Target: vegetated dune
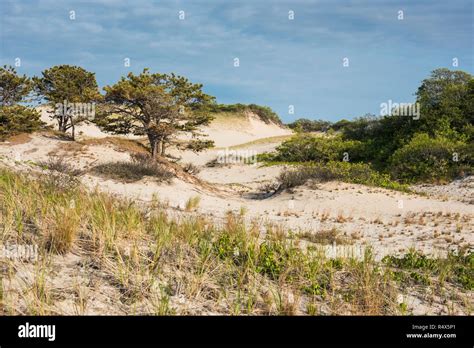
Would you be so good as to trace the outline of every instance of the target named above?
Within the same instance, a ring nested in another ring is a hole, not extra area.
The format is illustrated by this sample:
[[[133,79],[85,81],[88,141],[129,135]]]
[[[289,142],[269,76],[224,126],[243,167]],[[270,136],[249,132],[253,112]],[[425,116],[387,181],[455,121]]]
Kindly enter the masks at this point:
[[[472,204],[458,198],[465,196],[465,186],[460,196],[453,188],[450,196],[443,197],[427,194],[423,196],[361,185],[342,183],[337,181],[314,185],[306,185],[266,198],[259,196],[262,187],[275,181],[284,166],[265,167],[259,164],[229,163],[222,165],[209,165],[224,149],[210,149],[199,154],[170,148],[172,154],[180,157],[179,164],[191,163],[197,167],[196,180],[190,180],[185,176],[175,177],[169,184],[160,183],[148,177],[132,182],[125,182],[112,178],[102,177],[90,172],[91,168],[103,164],[130,160],[130,152],[146,151],[137,140],[111,137],[105,138],[91,138],[72,142],[41,133],[33,135],[25,142],[17,144],[6,143],[0,146],[1,163],[16,168],[28,168],[37,163],[44,162],[51,156],[57,156],[86,172],[82,177],[83,184],[91,188],[98,187],[104,191],[145,203],[157,196],[173,210],[182,210],[188,199],[200,196],[199,213],[211,216],[220,221],[228,211],[239,212],[243,207],[247,212],[248,220],[259,219],[294,230],[309,230],[313,235],[325,230],[336,229],[342,235],[351,236],[352,242],[358,245],[373,246],[375,255],[380,258],[389,253],[402,252],[414,247],[431,254],[444,254],[449,248],[470,247],[474,244]],[[269,151],[281,142],[281,137],[271,137],[234,147],[246,154],[247,150],[257,153]],[[467,190],[472,196],[472,187]]]
[[[149,175],[132,182],[99,175],[92,170],[97,165],[130,161],[130,153],[147,151],[135,137],[114,137],[102,132],[93,123],[77,127],[78,142],[67,141],[45,131],[24,137],[21,141],[0,143],[0,166],[15,170],[42,173],[53,173],[40,165],[52,155],[63,158],[66,162],[82,171],[79,178],[84,186],[92,191],[98,190],[146,206],[153,205],[157,198],[168,215],[176,217],[202,216],[219,226],[225,222],[229,212],[242,216],[248,225],[258,220],[264,238],[268,225],[286,232],[288,237],[295,234],[303,247],[336,243],[355,251],[372,246],[376,261],[387,255],[403,255],[412,248],[434,256],[445,255],[449,249],[470,248],[474,245],[472,203],[458,198],[467,194],[472,195],[473,186],[462,186],[458,195],[452,186],[445,197],[433,196],[427,189],[425,195],[409,194],[385,189],[338,182],[311,183],[266,198],[260,195],[263,186],[274,182],[283,166],[268,167],[240,162],[214,166],[208,164],[227,147],[249,154],[271,151],[287,137],[291,136],[291,131],[277,124],[263,122],[254,113],[236,114],[216,114],[216,119],[203,130],[218,147],[198,154],[170,148],[172,155],[180,158],[177,163],[170,164],[170,168],[191,163],[197,167],[196,174],[175,176],[170,182],[162,182]],[[434,299],[423,298],[424,291],[406,290],[402,298],[408,312],[418,314],[471,313],[472,294],[457,293],[457,300],[446,300],[451,294],[439,295]],[[182,313],[198,314],[228,313],[228,309],[221,309],[212,304],[185,297],[178,292],[170,298],[170,305]],[[102,295],[95,308],[83,312],[91,314],[111,314],[130,313],[129,303],[124,302],[115,307],[108,300],[117,295],[114,287],[101,279],[99,288],[90,290],[94,295],[106,288],[109,294]],[[72,274],[77,274],[76,266],[83,257],[70,253],[57,259],[58,266],[66,260],[65,269]],[[72,307],[54,309],[58,313],[72,313]],[[320,313],[351,313],[327,308]],[[58,288],[71,281],[57,278]],[[43,111],[43,120],[50,122],[47,114]],[[182,273],[183,279],[191,276]],[[303,308],[295,313],[305,313]]]
[[[215,118],[208,126],[202,127],[201,132],[208,137],[205,139],[214,141],[215,147],[228,147],[250,142],[264,138],[289,135],[293,134],[292,130],[280,124],[277,124],[271,121],[265,122],[256,114],[251,111],[245,111],[241,112],[227,112],[215,113]],[[85,138],[103,138],[111,136],[101,130],[92,122],[84,122],[76,127],[76,132],[78,139]],[[38,106],[37,108],[41,113],[41,120],[49,125],[56,127],[56,121],[52,120],[48,111],[52,110],[46,106]],[[132,135],[126,135],[125,138],[133,139],[140,138]]]
[[[229,147],[254,141],[259,139],[293,134],[292,130],[283,126],[270,121],[267,123],[263,121],[254,113],[250,111],[246,111],[241,113],[220,113],[216,114],[214,119],[209,126],[203,128],[203,132],[208,135],[208,139],[213,140],[216,147]]]

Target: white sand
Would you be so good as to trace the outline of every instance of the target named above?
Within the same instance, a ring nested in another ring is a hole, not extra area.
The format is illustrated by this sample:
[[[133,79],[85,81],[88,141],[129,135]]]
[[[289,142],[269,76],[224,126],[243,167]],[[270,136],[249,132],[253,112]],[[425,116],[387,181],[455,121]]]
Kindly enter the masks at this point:
[[[215,158],[221,149],[213,149],[197,155],[189,152],[172,151],[182,157],[181,162],[193,162],[202,170],[197,176],[210,183],[216,189],[211,191],[203,187],[176,179],[170,185],[157,183],[149,177],[134,183],[122,183],[85,174],[83,181],[86,185],[146,203],[155,195],[169,204],[171,211],[182,210],[189,197],[200,196],[199,213],[211,216],[218,221],[230,210],[237,212],[245,206],[248,220],[257,219],[264,223],[278,224],[293,230],[308,230],[314,233],[333,228],[350,237],[356,245],[372,245],[379,256],[389,253],[405,251],[412,247],[431,253],[445,253],[448,249],[474,245],[474,224],[472,204],[457,200],[408,194],[360,185],[331,182],[312,187],[307,185],[296,189],[292,193],[284,192],[265,199],[254,199],[261,185],[274,181],[282,167],[265,167],[243,164],[234,164],[221,167],[206,167],[205,163]],[[58,140],[35,134],[29,142],[17,145],[7,144],[0,145],[1,162],[11,167],[24,167],[47,158],[49,153],[64,154],[76,166],[86,168],[109,161],[128,160],[129,154],[114,149],[112,145],[84,145],[81,150],[67,154],[71,142]],[[269,141],[251,145],[241,147],[257,152],[269,151],[279,143]],[[239,139],[231,139],[228,143],[236,143]]]
[[[353,244],[348,247],[355,252],[369,246],[373,247],[375,257],[379,259],[386,254],[403,253],[412,248],[436,255],[445,255],[447,250],[474,246],[474,218],[472,200],[462,199],[473,194],[472,179],[445,186],[421,187],[427,196],[403,193],[360,185],[332,182],[316,185],[304,185],[290,192],[283,192],[265,199],[255,199],[260,186],[273,182],[283,167],[262,167],[258,165],[230,164],[223,166],[207,167],[206,163],[216,158],[223,149],[216,148],[197,154],[170,149],[174,156],[181,157],[181,163],[192,162],[200,168],[199,178],[209,184],[203,186],[174,178],[171,184],[159,184],[152,178],[145,178],[135,183],[124,183],[87,174],[82,177],[83,183],[87,186],[140,202],[147,203],[155,196],[168,206],[167,210],[170,215],[183,216],[199,214],[205,215],[217,224],[222,223],[226,212],[230,210],[239,214],[244,207],[246,221],[258,221],[263,228],[266,224],[278,225],[290,232],[308,231],[313,234],[335,228]],[[86,145],[57,139],[46,134],[31,135],[29,142],[20,143],[0,143],[0,165],[19,170],[41,170],[34,164],[47,159],[49,154],[61,155],[77,167],[87,169],[92,166],[110,161],[127,161],[130,157],[128,153],[115,148],[109,143]],[[127,314],[127,308],[121,303],[119,290],[96,277],[96,290],[90,290],[89,283],[91,274],[84,274],[77,267],[79,257],[73,253],[55,256],[55,263],[62,266],[52,285],[59,291],[71,291],[64,288],[67,284],[77,283],[80,288],[93,292],[84,313],[70,299],[66,299],[55,308],[64,314]],[[288,134],[286,129],[272,130],[275,125],[267,125],[257,120],[243,120],[241,124],[226,125],[227,129],[221,132],[215,123],[208,128],[209,136],[220,146],[233,146],[248,142],[236,149],[255,153],[270,151],[280,143],[280,138],[265,138]],[[444,303],[432,303],[415,296],[410,296],[404,299],[414,314],[466,314],[462,309],[450,308]],[[19,265],[16,276],[4,282],[5,294],[16,294],[11,289],[23,288],[34,271],[34,264]],[[108,136],[92,125],[81,126],[82,136],[101,138]],[[187,200],[197,195],[201,199],[196,212],[186,212],[184,208]],[[198,307],[185,310],[188,314],[213,314]],[[173,299],[173,306],[193,303],[185,298]],[[13,297],[11,301],[20,303],[22,299]],[[309,242],[302,241],[303,246]]]

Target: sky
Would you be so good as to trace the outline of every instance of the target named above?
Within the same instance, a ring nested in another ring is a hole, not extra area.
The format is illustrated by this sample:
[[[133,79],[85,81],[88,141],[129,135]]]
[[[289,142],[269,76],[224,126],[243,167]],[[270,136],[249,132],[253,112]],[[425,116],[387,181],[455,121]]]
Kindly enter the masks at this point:
[[[372,0],[293,0],[289,1],[267,0],[185,0],[181,1],[159,0],[2,0],[0,4],[0,65],[16,65],[20,74],[39,75],[44,69],[61,64],[77,65],[94,72],[100,87],[114,83],[129,72],[140,73],[146,66],[153,72],[180,74],[204,86],[204,91],[216,97],[218,103],[252,103],[269,106],[287,123],[303,118],[330,120],[350,119],[369,113],[380,115],[380,103],[414,101],[414,94],[423,79],[428,77],[432,70],[443,67],[473,72],[473,0],[380,1]]]

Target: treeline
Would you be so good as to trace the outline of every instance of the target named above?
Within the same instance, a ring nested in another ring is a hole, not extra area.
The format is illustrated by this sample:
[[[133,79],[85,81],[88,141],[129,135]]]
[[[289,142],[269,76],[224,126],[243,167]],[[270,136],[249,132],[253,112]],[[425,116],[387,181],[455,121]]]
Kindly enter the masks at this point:
[[[299,120],[291,126],[299,131],[297,136],[283,143],[275,153],[263,156],[266,160],[274,161],[326,163],[337,161],[352,163],[365,163],[378,172],[390,174],[393,179],[403,182],[436,181],[444,181],[473,172],[474,148],[474,79],[469,73],[444,69],[437,69],[421,84],[416,93],[416,101],[419,107],[418,117],[404,116],[365,116],[351,121],[343,120],[334,124],[323,121]],[[307,132],[322,131],[327,132],[328,137],[318,137]]]
[[[312,120],[304,118],[301,118],[291,123],[287,124],[287,126],[297,132],[325,132],[338,131],[346,127],[346,126],[352,122],[344,119],[338,121],[333,123],[333,122],[325,120]]]
[[[112,85],[105,86],[101,94],[94,73],[77,66],[61,65],[44,70],[39,77],[19,76],[14,68],[6,66],[0,69],[0,140],[19,133],[35,131],[41,127],[40,115],[30,104],[37,100],[48,104],[51,118],[56,121],[58,131],[68,134],[74,141],[75,127],[85,121],[93,121],[104,131],[114,134],[125,134],[142,135],[148,138],[151,157],[164,156],[168,147],[172,144],[195,151],[199,151],[213,146],[213,142],[204,138],[198,128],[209,124],[216,112],[243,111],[248,110],[255,113],[266,122],[282,123],[277,115],[269,108],[253,104],[247,105],[240,104],[230,105],[217,104],[214,97],[202,92],[203,85],[190,82],[187,78],[173,74],[152,73],[146,68],[138,75],[130,73]],[[188,133],[188,141],[178,140],[178,134]]]
[[[32,108],[27,107],[19,104],[30,101],[31,93],[34,87],[33,82],[30,78],[24,75],[20,76],[16,73],[15,68],[5,66],[0,69],[0,142],[10,136],[25,132],[30,133],[40,128],[43,124],[40,120],[40,114]]]
[[[252,104],[239,104],[216,104],[211,106],[210,111],[216,113],[228,112],[231,113],[238,113],[248,111],[255,113],[260,119],[266,123],[271,123],[282,124],[280,117],[269,107]]]

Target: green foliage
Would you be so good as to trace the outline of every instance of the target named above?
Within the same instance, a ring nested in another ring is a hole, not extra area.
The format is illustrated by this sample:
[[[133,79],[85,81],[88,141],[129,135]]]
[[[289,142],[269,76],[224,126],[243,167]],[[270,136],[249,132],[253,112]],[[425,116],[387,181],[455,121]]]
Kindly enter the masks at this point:
[[[337,131],[343,130],[345,127],[351,123],[351,121],[344,119],[342,119],[332,124],[331,127],[332,130]]]
[[[209,110],[213,113],[222,113],[220,112],[229,113],[241,113],[246,111],[250,111],[256,114],[260,119],[266,123],[271,123],[282,124],[282,122],[278,115],[269,107],[252,104],[247,105],[238,103],[239,104],[214,104],[210,106]]]
[[[44,70],[41,78],[33,78],[37,90],[41,96],[53,106],[57,103],[62,103],[65,101],[72,103],[81,102],[85,103],[99,100],[100,96],[94,73],[87,71],[81,67],[68,65],[60,65]]]
[[[210,112],[217,113],[223,112],[230,113],[236,113],[245,111],[247,109],[247,105],[238,103],[236,104],[213,104],[210,108]]]
[[[103,130],[117,134],[124,134],[147,135],[150,143],[152,157],[165,154],[166,145],[170,144],[178,133],[188,133],[192,139],[188,144],[190,148],[196,151],[212,146],[212,142],[199,140],[199,127],[208,124],[212,119],[209,109],[212,104],[214,98],[202,92],[202,85],[192,83],[183,77],[172,74],[152,74],[145,68],[142,73],[138,75],[130,73],[114,85],[104,87],[105,93],[105,106],[96,121]]]
[[[39,129],[43,124],[40,119],[40,115],[36,110],[20,105],[16,103],[26,102],[26,100],[32,90],[33,86],[31,79],[26,76],[19,76],[14,68],[10,66],[0,67],[0,142],[11,136],[22,133],[30,133]]]
[[[328,137],[319,137],[308,134],[300,134],[282,143],[277,149],[276,153],[266,158],[266,160],[296,162],[323,162],[343,160],[346,152],[348,157],[351,161],[357,161],[364,152],[362,148],[362,143],[357,141],[346,141],[338,136],[330,138]]]
[[[341,136],[316,138],[308,135],[294,137],[277,148],[277,153],[260,155],[259,159],[264,161],[289,162],[313,162],[326,163],[330,161],[341,161],[345,152],[350,162],[364,162],[381,173],[389,173],[394,180],[409,182],[449,180],[463,174],[473,172],[474,134],[474,80],[470,74],[460,71],[451,71],[447,69],[438,69],[432,72],[431,76],[423,81],[416,94],[420,115],[406,116],[381,116],[367,115],[351,121],[342,120],[332,125],[331,129],[339,131]],[[377,179],[371,181],[387,183],[388,178],[381,174],[381,180]]]
[[[444,137],[440,136],[433,138],[425,133],[419,133],[414,136],[409,143],[395,151],[391,158],[390,167],[393,176],[401,179],[405,181],[433,181],[442,179],[446,180],[458,175],[463,167],[468,170],[469,155],[472,157],[472,153],[469,153],[465,144],[461,142],[456,142]],[[453,160],[456,153],[458,157],[458,161]]]
[[[468,73],[461,71],[450,71],[449,69],[441,68],[433,71],[430,77],[423,81],[417,92],[417,100],[421,106],[421,120],[415,130],[422,132],[426,132],[432,136],[439,134],[447,135],[451,130],[456,133],[459,133],[465,125],[473,123],[474,113],[472,113],[472,107],[474,95],[473,77]]]
[[[278,241],[266,241],[260,245],[259,252],[257,271],[268,276],[272,279],[277,279],[278,277],[284,269],[287,262],[288,255],[283,244]]]
[[[380,173],[374,170],[368,165],[364,163],[356,163],[332,161],[325,163],[314,163],[307,165],[300,165],[290,169],[283,170],[278,178],[279,184],[279,190],[291,188],[305,184],[309,179],[318,182],[324,182],[332,180],[339,180],[344,182],[362,184],[371,186],[375,186],[402,191],[409,191],[407,186],[391,180],[389,175]]]
[[[33,86],[31,79],[25,75],[19,76],[14,68],[10,66],[6,66],[0,67],[0,106],[12,106],[18,103],[23,102],[32,90]]]
[[[439,267],[438,263],[436,259],[432,259],[425,255],[419,252],[411,250],[410,252],[406,254],[402,257],[391,256],[387,256],[383,258],[383,262],[388,265],[403,269],[410,269],[408,270],[417,269],[422,269],[432,271],[438,271]]]
[[[99,92],[97,83],[95,78],[95,74],[77,66],[63,65],[59,65],[43,71],[41,78],[35,77],[33,79],[35,86],[36,92],[47,101],[50,107],[54,108],[51,117],[57,120],[58,124],[58,130],[62,132],[72,129],[72,137],[74,140],[74,127],[84,121],[87,117],[84,115],[76,115],[74,111],[65,104],[75,103],[92,103],[101,100],[101,96]],[[62,107],[57,107],[59,103]]]
[[[331,122],[322,120],[311,120],[303,118],[295,121],[289,124],[288,125],[289,128],[293,129],[298,132],[316,132],[318,131],[325,132],[330,128],[331,124]]]
[[[261,106],[254,104],[249,104],[248,107],[251,111],[258,115],[260,119],[267,123],[274,122],[272,123],[280,124],[282,123],[278,115],[269,107],[265,106]]]
[[[474,253],[470,252],[466,253],[462,251],[457,253],[449,252],[446,258],[432,258],[414,250],[409,251],[411,252],[399,257],[395,256],[385,256],[381,262],[390,267],[394,270],[393,275],[395,279],[401,282],[412,281],[416,283],[425,285],[430,283],[430,278],[437,277],[442,281],[448,281],[459,284],[466,290],[474,290]]]
[[[13,106],[4,106],[0,107],[0,141],[17,134],[24,133],[30,133],[39,129],[44,124],[40,119],[40,114],[36,110],[19,105],[15,105]]]

